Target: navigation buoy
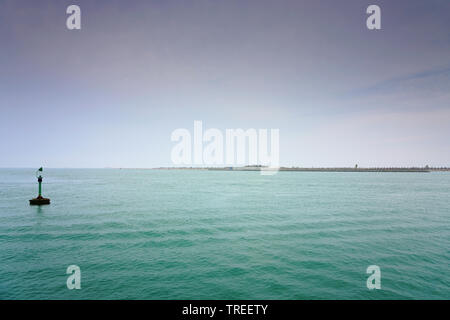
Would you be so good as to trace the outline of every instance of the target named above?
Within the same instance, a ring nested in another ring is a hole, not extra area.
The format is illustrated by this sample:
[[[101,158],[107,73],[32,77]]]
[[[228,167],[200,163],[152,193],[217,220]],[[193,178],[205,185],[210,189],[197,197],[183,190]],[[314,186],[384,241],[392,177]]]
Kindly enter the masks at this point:
[[[30,200],[30,205],[46,205],[50,204],[50,199],[42,197],[42,182],[43,178],[42,175],[43,169],[41,166],[36,172],[36,176],[38,180],[39,187],[38,192],[38,197]]]

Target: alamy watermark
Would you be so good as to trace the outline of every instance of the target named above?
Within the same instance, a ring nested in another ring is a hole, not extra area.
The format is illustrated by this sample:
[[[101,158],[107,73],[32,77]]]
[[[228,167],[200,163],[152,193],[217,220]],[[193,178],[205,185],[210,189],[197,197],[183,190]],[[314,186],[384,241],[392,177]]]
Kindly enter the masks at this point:
[[[66,18],[66,26],[68,30],[81,30],[81,10],[80,6],[76,5],[69,5],[66,10],[66,14],[71,15]],[[366,20],[366,25],[369,30],[381,30],[381,8],[377,5],[369,5],[366,10],[366,14],[370,15]]]
[[[71,5],[67,7],[66,13],[71,15],[66,19],[66,26],[68,30],[80,30],[81,28],[81,8],[77,5]]]
[[[67,278],[66,282],[67,288],[70,290],[77,289],[81,289],[81,270],[79,266],[75,265],[71,265],[67,267],[66,274],[67,274],[71,275]]]
[[[366,282],[367,288],[370,290],[377,289],[381,289],[381,271],[379,266],[375,265],[371,265],[367,267],[366,272],[368,274],[370,274]]]
[[[381,8],[377,5],[371,5],[367,8],[366,13],[371,15],[366,19],[366,25],[369,30],[380,30],[381,28]]]
[[[267,129],[227,129],[223,132],[216,128],[210,128],[204,131],[202,121],[194,121],[193,135],[188,129],[180,128],[173,131],[171,135],[171,140],[178,143],[172,148],[171,157],[172,162],[177,165],[194,166],[222,166],[227,167],[244,166],[257,168],[265,175],[271,175],[276,173],[279,168],[280,153],[279,148],[279,129],[270,129],[270,137]]]

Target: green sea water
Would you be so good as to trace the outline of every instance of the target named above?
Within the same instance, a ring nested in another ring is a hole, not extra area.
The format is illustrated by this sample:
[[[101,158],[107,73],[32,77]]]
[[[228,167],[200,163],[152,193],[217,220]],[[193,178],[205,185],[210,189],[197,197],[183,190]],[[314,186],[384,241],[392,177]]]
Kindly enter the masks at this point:
[[[0,299],[450,299],[450,173],[361,173],[281,172],[273,176],[262,176],[255,172],[191,171],[176,170],[50,169],[45,171],[43,194],[51,199],[51,205],[39,207],[29,206],[28,200],[36,196],[37,185],[33,169],[0,169]],[[381,270],[381,290],[369,290],[366,285],[368,265],[378,265]],[[68,290],[66,268],[74,264],[81,268],[81,290]]]

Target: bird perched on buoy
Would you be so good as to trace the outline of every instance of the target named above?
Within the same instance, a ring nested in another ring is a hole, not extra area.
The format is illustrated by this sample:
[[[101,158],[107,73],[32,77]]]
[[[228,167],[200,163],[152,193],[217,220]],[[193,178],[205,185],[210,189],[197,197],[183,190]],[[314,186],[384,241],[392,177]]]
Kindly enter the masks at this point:
[[[43,173],[43,169],[41,166],[36,172],[36,176],[38,180],[39,187],[38,192],[38,197],[30,200],[30,205],[46,205],[50,204],[50,199],[42,197],[42,183],[43,179],[42,175]]]

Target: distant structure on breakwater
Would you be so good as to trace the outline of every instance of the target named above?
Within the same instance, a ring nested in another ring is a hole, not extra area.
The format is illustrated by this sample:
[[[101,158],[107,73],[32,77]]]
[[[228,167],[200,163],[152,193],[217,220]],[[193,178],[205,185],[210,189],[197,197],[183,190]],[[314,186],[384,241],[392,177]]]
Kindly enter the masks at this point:
[[[356,166],[354,167],[340,167],[324,168],[326,167],[318,168],[312,168],[290,167],[279,167],[278,171],[303,172],[428,172],[432,171],[428,168],[365,168],[360,168]],[[259,171],[265,167],[261,166],[245,166],[243,167],[214,168],[208,168],[208,170],[215,170],[248,171]]]

